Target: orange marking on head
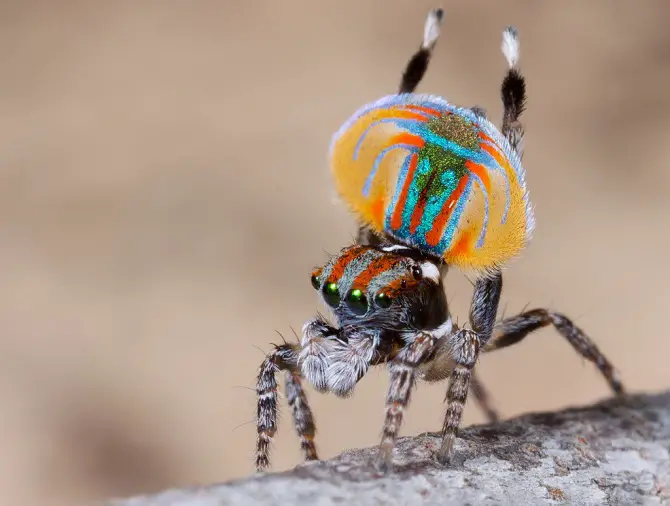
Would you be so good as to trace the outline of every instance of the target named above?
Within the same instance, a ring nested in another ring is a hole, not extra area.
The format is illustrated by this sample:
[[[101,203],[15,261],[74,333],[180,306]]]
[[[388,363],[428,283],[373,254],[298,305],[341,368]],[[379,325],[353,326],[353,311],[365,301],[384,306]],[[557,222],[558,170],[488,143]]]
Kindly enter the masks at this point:
[[[402,223],[402,212],[406,203],[409,190],[417,167],[418,159],[418,155],[412,153],[407,174],[401,193],[394,209],[391,221],[391,228],[395,230],[399,229]]]
[[[391,269],[400,262],[400,258],[394,255],[386,254],[372,261],[367,268],[356,277],[352,284],[352,289],[358,289],[366,291],[371,280],[381,273]]]
[[[331,283],[339,281],[339,280],[343,274],[346,267],[351,261],[360,256],[371,248],[364,246],[356,246],[348,248],[344,253],[342,253],[333,266],[327,282]]]
[[[426,235],[426,241],[429,246],[436,246],[441,239],[450,216],[457,202],[464,192],[470,177],[466,174],[459,182],[456,188],[445,202],[440,212],[434,220],[432,228]]]
[[[321,274],[323,270],[323,268],[321,267],[316,269],[312,272],[312,276],[314,276],[318,278]]]
[[[396,298],[404,292],[408,292],[413,290],[418,287],[420,282],[412,276],[408,274],[407,276],[395,279],[383,287],[381,291],[387,295],[392,298]]]
[[[477,176],[478,176],[484,186],[486,192],[490,194],[490,179],[489,174],[485,166],[476,163],[471,160],[467,160],[465,163],[465,167],[471,172]]]

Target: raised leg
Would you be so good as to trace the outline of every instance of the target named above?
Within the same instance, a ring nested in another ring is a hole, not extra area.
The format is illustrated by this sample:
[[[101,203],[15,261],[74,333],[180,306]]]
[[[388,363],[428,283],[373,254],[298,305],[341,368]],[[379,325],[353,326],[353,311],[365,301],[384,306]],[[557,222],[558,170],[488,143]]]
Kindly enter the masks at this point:
[[[399,93],[410,93],[414,91],[425,74],[435,45],[440,33],[440,26],[443,16],[443,9],[435,9],[430,11],[427,17],[424,28],[424,36],[422,44],[418,51],[409,60],[403,73],[399,89]]]
[[[605,378],[613,392],[617,395],[624,395],[624,388],[612,364],[585,333],[564,315],[544,309],[534,309],[506,319],[498,323],[495,327],[493,339],[484,347],[483,351],[487,352],[507,347],[519,342],[529,334],[538,329],[552,324],[556,329],[573,347],[579,354],[596,365]]]
[[[404,412],[410,401],[412,389],[416,379],[417,367],[431,359],[434,353],[437,339],[431,335],[422,333],[417,336],[414,341],[401,350],[395,358],[389,363],[390,381],[386,404],[386,411],[380,446],[378,465],[381,471],[386,471],[391,467],[393,449],[402,423]]]
[[[256,469],[261,472],[269,467],[269,454],[271,442],[276,432],[277,424],[277,388],[276,373],[280,370],[286,371],[286,393],[292,413],[295,428],[301,440],[301,446],[306,460],[318,459],[313,440],[315,432],[313,417],[300,382],[300,374],[298,370],[298,353],[296,345],[285,344],[276,347],[271,353],[267,355],[260,368],[256,386],[257,400],[257,428]]]
[[[519,120],[520,116],[525,109],[526,96],[525,79],[518,69],[519,47],[518,32],[514,27],[510,26],[504,30],[501,48],[510,68],[503,80],[501,88],[501,96],[504,109],[502,125],[502,132],[519,155],[523,157],[523,142],[524,132],[523,127]]]
[[[414,92],[426,73],[435,45],[440,34],[440,27],[444,14],[443,9],[439,8],[430,11],[426,19],[424,27],[424,35],[422,43],[419,49],[409,60],[403,72],[400,84],[398,90],[399,93],[410,93]],[[358,231],[357,243],[373,245],[382,244],[383,240],[365,227],[361,226]]]
[[[471,305],[470,318],[472,330],[463,329],[453,335],[452,354],[455,365],[450,378],[446,399],[447,403],[447,408],[442,431],[443,440],[437,456],[439,461],[443,463],[448,462],[452,454],[454,441],[461,422],[463,410],[466,402],[473,369],[478,358],[480,346],[485,345],[491,338],[495,322],[502,286],[502,277],[499,272],[489,277],[477,279]]]

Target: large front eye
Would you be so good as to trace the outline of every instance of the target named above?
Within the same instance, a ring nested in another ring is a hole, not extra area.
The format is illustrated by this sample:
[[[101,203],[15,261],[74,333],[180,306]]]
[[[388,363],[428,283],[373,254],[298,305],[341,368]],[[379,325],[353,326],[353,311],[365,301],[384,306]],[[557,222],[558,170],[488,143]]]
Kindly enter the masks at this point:
[[[368,309],[367,300],[364,293],[359,289],[353,289],[348,292],[346,299],[347,306],[355,313],[360,314],[366,313]]]
[[[334,308],[340,305],[340,296],[338,287],[337,283],[331,282],[330,283],[326,283],[323,289],[323,295],[325,300],[327,304]]]
[[[383,292],[379,292],[375,297],[375,303],[380,307],[385,309],[390,307],[392,303],[392,298],[387,295],[387,294]]]

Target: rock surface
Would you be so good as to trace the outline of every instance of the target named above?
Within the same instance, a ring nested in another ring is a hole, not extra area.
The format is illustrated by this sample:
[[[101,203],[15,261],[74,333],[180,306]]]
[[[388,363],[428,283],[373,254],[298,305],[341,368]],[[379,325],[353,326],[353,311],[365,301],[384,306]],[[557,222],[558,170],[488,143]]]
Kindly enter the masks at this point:
[[[381,477],[371,464],[377,448],[352,449],[328,461],[303,464],[288,472],[253,476],[247,479],[201,488],[171,490],[155,495],[110,501],[106,506],[159,506],[270,505],[307,504],[311,506],[355,504],[360,505],[421,504],[442,505],[529,505],[555,504],[590,505],[645,505],[670,504],[670,393],[632,396],[625,401],[610,400],[582,408],[575,408],[553,413],[531,414],[492,425],[476,426],[464,429],[456,443],[454,460],[449,468],[443,468],[430,457],[441,441],[435,433],[400,439],[396,450],[394,471]]]

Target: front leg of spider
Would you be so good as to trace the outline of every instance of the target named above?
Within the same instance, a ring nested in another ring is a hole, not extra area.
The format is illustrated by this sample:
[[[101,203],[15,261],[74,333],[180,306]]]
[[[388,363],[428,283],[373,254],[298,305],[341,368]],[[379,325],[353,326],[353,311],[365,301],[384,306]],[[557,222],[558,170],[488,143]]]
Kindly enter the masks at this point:
[[[301,447],[305,460],[314,460],[318,458],[314,442],[315,428],[313,416],[302,387],[301,374],[298,368],[298,345],[286,343],[278,346],[266,356],[259,370],[256,389],[257,397],[257,425],[256,470],[261,471],[267,470],[270,464],[269,456],[271,443],[277,428],[278,409],[277,405],[278,389],[276,373],[280,371],[285,371],[285,387],[287,400],[291,409],[294,426],[301,442]]]
[[[451,374],[446,398],[447,408],[442,431],[442,443],[437,455],[438,460],[444,464],[448,463],[453,453],[454,441],[461,422],[463,410],[466,403],[473,370],[481,348],[490,340],[492,335],[502,289],[502,275],[498,272],[491,277],[481,278],[476,281],[471,307],[470,318],[472,330],[462,329],[454,334],[451,352],[455,366]]]
[[[384,473],[390,469],[392,462],[392,455],[406,408],[410,402],[411,394],[415,382],[418,367],[432,359],[435,351],[437,339],[429,333],[421,333],[394,358],[389,364],[390,382],[386,402],[385,416],[377,465],[378,469]]]
[[[302,373],[309,383],[319,392],[328,392],[328,386],[327,372],[330,365],[332,349],[339,334],[339,329],[330,325],[322,317],[318,317],[302,326],[301,349],[299,353],[298,362]]]

